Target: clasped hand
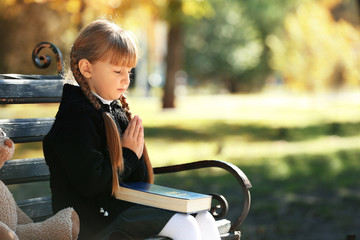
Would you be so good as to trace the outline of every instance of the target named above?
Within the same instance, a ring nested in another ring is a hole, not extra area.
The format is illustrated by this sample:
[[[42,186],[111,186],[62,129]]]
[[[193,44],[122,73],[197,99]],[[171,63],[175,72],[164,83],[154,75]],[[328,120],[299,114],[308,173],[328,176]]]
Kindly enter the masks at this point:
[[[122,146],[130,149],[135,152],[135,153],[139,159],[140,159],[143,153],[144,143],[144,129],[142,124],[142,120],[136,115],[135,117],[131,119],[127,128],[121,137],[121,140]]]

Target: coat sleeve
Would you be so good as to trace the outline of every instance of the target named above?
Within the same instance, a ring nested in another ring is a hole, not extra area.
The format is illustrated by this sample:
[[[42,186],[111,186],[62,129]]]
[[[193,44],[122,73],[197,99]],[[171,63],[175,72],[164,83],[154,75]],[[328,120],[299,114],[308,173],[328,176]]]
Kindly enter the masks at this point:
[[[147,181],[147,169],[144,161],[142,157],[140,158],[142,159],[138,159],[137,155],[131,150],[127,148],[123,148],[123,158],[125,167],[125,171],[119,176],[121,182],[143,181]]]

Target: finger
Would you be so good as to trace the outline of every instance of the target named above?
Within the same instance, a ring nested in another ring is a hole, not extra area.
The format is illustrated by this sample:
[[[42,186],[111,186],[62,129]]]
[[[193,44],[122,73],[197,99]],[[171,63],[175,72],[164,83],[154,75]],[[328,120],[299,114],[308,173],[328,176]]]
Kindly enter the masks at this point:
[[[130,120],[129,124],[125,131],[129,136],[133,136],[133,133],[135,129],[137,120],[138,118],[138,116],[135,116],[134,118]]]
[[[139,117],[136,122],[135,128],[133,133],[133,137],[137,139],[141,130],[142,126],[142,121]]]
[[[144,129],[142,125],[141,124],[139,131],[138,137],[138,141],[142,144],[143,144],[144,138]]]
[[[141,126],[139,134],[137,141],[138,141],[139,147],[140,157],[139,157],[140,159],[141,155],[143,155],[144,141],[144,130],[143,126]]]

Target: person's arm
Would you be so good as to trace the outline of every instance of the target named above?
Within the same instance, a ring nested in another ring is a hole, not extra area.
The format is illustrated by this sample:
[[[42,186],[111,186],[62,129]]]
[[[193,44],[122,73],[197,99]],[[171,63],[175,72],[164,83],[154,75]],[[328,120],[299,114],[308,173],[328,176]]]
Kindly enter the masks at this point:
[[[144,162],[142,158],[144,143],[144,131],[142,121],[139,116],[135,116],[129,123],[129,124],[121,137],[121,140],[123,148],[123,155],[125,167],[126,171],[120,177],[122,181],[144,181],[144,179],[147,179],[147,170]]]
[[[142,181],[147,181],[148,178],[146,165],[142,157],[141,157],[140,161],[137,157],[137,156],[131,149],[127,148],[123,148],[123,156],[125,167],[125,171],[119,176],[120,178],[120,182]]]

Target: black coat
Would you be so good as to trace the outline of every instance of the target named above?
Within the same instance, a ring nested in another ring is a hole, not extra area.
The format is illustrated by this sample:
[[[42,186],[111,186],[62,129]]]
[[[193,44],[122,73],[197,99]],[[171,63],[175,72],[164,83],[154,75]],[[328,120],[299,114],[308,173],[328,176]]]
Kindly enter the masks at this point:
[[[43,144],[44,156],[50,170],[50,184],[52,195],[52,204],[54,213],[66,207],[73,207],[80,216],[80,238],[86,239],[100,231],[114,219],[121,212],[134,204],[118,200],[111,196],[112,178],[112,171],[105,133],[105,129],[101,111],[95,109],[86,98],[79,87],[65,84],[63,90],[62,100],[54,123],[50,131],[44,139]],[[144,161],[138,158],[132,150],[123,147],[123,156],[125,167],[123,174],[119,177],[121,181],[147,181],[147,170]],[[120,133],[126,129],[128,122],[122,109],[118,104],[112,114],[117,123]],[[102,105],[102,111],[109,111],[108,105]],[[102,207],[110,216],[105,216],[100,211]]]

